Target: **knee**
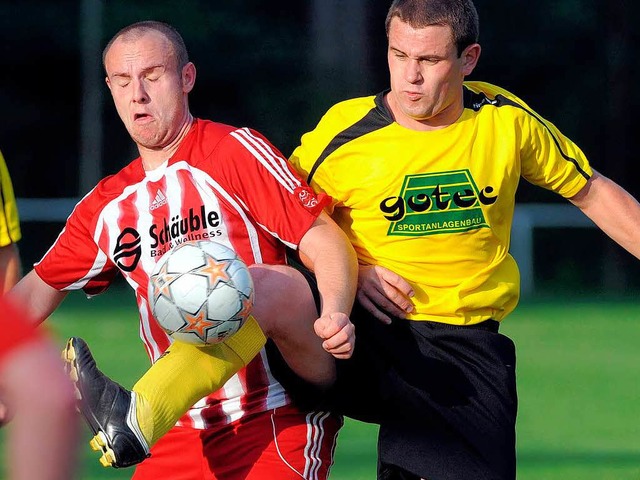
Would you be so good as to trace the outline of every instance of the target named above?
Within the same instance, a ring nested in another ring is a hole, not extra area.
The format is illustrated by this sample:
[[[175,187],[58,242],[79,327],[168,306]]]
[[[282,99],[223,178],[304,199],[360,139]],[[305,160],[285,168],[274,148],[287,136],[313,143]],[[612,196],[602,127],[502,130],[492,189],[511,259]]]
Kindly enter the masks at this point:
[[[285,265],[275,265],[257,264],[249,267],[254,285],[254,298],[253,315],[267,337],[272,337],[279,331],[287,329],[288,321],[299,321],[306,316],[314,316],[316,312],[315,303],[309,286],[303,275],[295,269]]]
[[[287,271],[290,267],[283,265],[253,264],[248,267],[255,287],[263,289],[272,282],[277,280],[279,275],[287,275]]]
[[[253,281],[255,297],[254,303],[256,306],[261,305],[273,304],[273,299],[278,293],[282,294],[284,288],[288,288],[293,281],[291,277],[292,275],[291,268],[284,265],[277,265],[255,264],[248,267]]]
[[[279,290],[281,295],[283,290],[285,281],[287,277],[286,267],[277,265],[256,264],[248,267],[254,284],[254,302],[252,314],[267,337],[272,337],[274,332],[277,328],[278,317],[277,317]]]

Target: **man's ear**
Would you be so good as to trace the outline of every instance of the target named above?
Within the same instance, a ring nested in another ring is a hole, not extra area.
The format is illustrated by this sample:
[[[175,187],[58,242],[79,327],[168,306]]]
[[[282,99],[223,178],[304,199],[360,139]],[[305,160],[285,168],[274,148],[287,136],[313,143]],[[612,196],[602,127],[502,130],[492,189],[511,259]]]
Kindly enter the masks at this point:
[[[463,74],[466,76],[470,75],[473,71],[477,64],[481,53],[481,46],[476,43],[475,44],[469,45],[462,53],[461,57],[463,61]]]
[[[183,89],[184,93],[189,93],[193,88],[195,84],[196,74],[196,70],[195,66],[192,62],[188,62],[182,69],[182,81]]]

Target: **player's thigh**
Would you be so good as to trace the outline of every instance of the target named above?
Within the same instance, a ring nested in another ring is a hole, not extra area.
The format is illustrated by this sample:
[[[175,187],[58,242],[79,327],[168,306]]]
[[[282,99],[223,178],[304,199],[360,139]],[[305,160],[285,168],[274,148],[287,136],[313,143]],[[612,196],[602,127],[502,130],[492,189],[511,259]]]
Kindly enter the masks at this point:
[[[281,330],[286,322],[299,322],[304,319],[314,320],[317,316],[317,310],[315,300],[308,281],[300,271],[285,265],[275,265],[257,264],[249,267],[254,284],[255,296],[253,315],[267,335],[274,330]]]
[[[384,415],[389,409],[388,400],[390,396],[389,385],[389,372],[390,368],[385,356],[381,354],[394,343],[391,331],[356,304],[350,317],[356,326],[356,344],[353,355],[350,359],[336,361],[337,377],[335,384],[329,389],[320,389],[301,378],[289,367],[275,344],[267,341],[266,350],[272,372],[297,404],[309,409],[326,409],[364,422],[379,423]],[[406,349],[406,345],[400,344],[397,349],[400,353]]]

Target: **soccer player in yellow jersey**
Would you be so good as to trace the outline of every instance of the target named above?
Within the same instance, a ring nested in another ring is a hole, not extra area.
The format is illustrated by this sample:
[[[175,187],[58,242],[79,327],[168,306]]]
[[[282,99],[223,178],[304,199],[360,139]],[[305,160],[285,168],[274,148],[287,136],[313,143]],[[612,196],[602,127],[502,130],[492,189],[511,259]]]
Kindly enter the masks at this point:
[[[0,151],[0,293],[7,291],[10,288],[18,281],[21,275],[21,266],[17,244],[21,237],[21,232],[19,222],[18,212],[11,179],[2,153]]]
[[[332,216],[346,232],[355,248],[360,262],[358,304],[351,316],[357,331],[353,358],[340,362],[333,406],[340,412],[359,419],[379,423],[379,479],[515,479],[515,426],[517,405],[514,344],[498,331],[500,323],[518,304],[519,274],[509,248],[516,189],[521,179],[553,191],[572,202],[622,247],[640,258],[640,204],[619,186],[591,168],[582,151],[514,94],[488,83],[464,81],[479,61],[478,18],[472,0],[394,0],[386,19],[390,89],[375,96],[348,100],[331,107],[313,131],[305,135],[290,159],[316,191],[329,194],[334,200]]]

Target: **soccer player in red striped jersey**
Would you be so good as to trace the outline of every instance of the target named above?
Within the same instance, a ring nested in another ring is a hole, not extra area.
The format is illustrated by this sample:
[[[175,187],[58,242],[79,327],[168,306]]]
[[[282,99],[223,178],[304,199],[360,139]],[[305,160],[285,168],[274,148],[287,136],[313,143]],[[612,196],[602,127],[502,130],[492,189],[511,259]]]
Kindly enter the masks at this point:
[[[72,478],[76,462],[77,442],[79,432],[75,407],[75,397],[71,383],[64,373],[62,363],[52,343],[41,331],[25,320],[25,311],[4,298],[0,298],[0,321],[3,333],[0,337],[0,383],[2,399],[11,413],[5,456],[7,460],[6,470],[9,480],[68,480]]]
[[[118,32],[105,48],[103,58],[108,86],[120,117],[141,155],[116,174],[104,179],[78,203],[54,245],[12,292],[30,304],[38,321],[46,319],[71,289],[93,294],[102,293],[120,272],[134,290],[140,314],[140,334],[154,367],[129,392],[105,377],[97,368],[83,340],[73,338],[66,352],[83,401],[81,407],[96,435],[91,446],[103,451],[103,464],[126,468],[152,455],[137,467],[133,479],[174,479],[178,470],[182,478],[240,480],[327,478],[342,417],[298,408],[270,372],[269,357],[283,358],[292,371],[323,389],[335,380],[335,358],[350,357],[355,334],[348,316],[355,296],[357,260],[344,232],[322,211],[331,199],[314,193],[291,168],[281,153],[257,132],[191,117],[187,96],[194,86],[196,74],[181,37],[170,25],[151,21],[134,24]],[[256,289],[253,315],[232,338],[204,349],[172,341],[152,318],[147,297],[148,277],[158,259],[181,242],[208,238],[233,248],[250,267]],[[297,250],[314,271],[318,291],[302,272],[287,265],[286,247]]]

